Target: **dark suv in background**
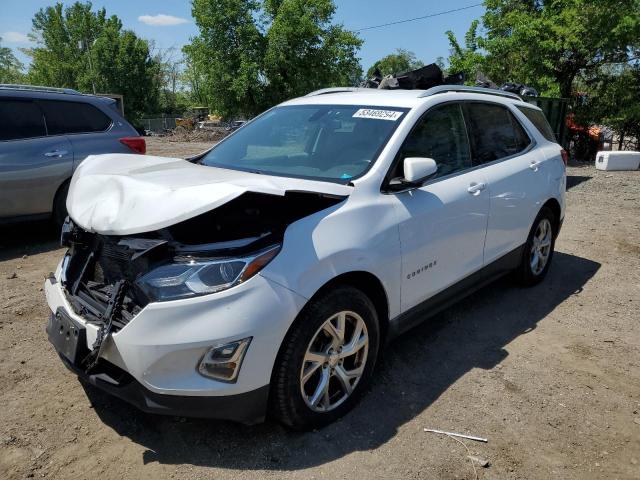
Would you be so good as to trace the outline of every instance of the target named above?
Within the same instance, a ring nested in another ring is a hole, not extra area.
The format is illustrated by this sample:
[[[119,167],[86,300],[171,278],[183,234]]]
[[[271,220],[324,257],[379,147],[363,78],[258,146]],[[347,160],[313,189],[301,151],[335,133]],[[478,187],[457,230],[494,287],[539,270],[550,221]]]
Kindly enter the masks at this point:
[[[0,85],[0,223],[18,220],[52,217],[60,225],[66,216],[66,197],[69,181],[75,169],[88,155],[110,153],[146,153],[146,141],[138,133],[121,115],[113,98],[82,94],[74,90],[16,85]]]

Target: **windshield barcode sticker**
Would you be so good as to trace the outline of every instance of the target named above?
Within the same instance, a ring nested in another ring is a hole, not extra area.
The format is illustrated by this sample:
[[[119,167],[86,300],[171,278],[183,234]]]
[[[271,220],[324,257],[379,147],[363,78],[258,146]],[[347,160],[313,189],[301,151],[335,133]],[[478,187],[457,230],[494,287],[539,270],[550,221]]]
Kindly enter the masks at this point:
[[[377,119],[384,120],[395,121],[402,116],[403,112],[399,111],[384,110],[376,109],[360,109],[353,114],[353,118],[360,118]]]

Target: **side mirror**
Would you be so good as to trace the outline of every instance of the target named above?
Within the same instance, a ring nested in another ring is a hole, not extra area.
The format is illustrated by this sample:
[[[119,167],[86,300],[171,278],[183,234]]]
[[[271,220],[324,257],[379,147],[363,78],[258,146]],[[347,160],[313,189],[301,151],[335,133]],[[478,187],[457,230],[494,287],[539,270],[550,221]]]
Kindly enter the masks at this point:
[[[404,180],[409,183],[416,183],[425,179],[433,175],[437,172],[438,167],[435,161],[431,158],[414,157],[404,158],[403,166]]]

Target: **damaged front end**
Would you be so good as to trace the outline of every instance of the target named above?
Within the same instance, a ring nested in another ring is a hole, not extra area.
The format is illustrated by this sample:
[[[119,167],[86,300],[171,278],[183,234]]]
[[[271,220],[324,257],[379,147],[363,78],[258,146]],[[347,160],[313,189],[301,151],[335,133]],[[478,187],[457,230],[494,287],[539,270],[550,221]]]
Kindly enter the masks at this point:
[[[125,327],[149,303],[189,298],[221,291],[246,281],[256,274],[274,258],[280,250],[285,230],[289,224],[343,201],[345,197],[315,193],[287,191],[284,195],[246,192],[225,204],[205,213],[156,231],[131,235],[107,235],[86,231],[68,220],[62,230],[61,243],[69,249],[64,257],[60,281],[69,304],[75,313],[98,328],[96,339],[88,353],[78,360],[78,367],[89,373],[96,365],[109,335]]]

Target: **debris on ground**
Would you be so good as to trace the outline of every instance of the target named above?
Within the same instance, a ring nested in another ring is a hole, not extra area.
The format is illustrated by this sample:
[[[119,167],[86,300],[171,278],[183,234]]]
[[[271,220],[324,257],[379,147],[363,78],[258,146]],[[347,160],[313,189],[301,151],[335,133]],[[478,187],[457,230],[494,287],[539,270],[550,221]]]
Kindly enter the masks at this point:
[[[467,458],[476,463],[480,466],[484,468],[488,468],[490,466],[490,462],[486,459],[478,456],[472,455],[468,455]]]
[[[190,130],[182,128],[176,128],[169,134],[163,137],[164,140],[170,142],[218,142],[227,136],[230,132],[223,128],[215,129],[194,129]]]
[[[439,430],[431,429],[424,428],[424,431],[434,433],[463,438],[476,441],[487,443],[488,439],[480,437],[473,436],[462,434],[452,432],[448,432]]]

